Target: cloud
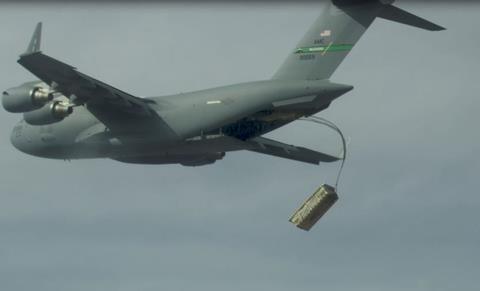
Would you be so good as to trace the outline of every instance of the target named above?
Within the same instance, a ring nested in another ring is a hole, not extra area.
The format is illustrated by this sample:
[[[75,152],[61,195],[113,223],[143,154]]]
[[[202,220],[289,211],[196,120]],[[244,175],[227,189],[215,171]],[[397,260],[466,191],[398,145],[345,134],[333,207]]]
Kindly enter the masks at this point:
[[[196,168],[128,165],[108,160],[85,160],[68,163],[30,157],[14,150],[8,140],[11,129],[20,116],[0,113],[0,160],[2,175],[0,186],[0,280],[4,288],[10,290],[189,290],[281,290],[322,288],[330,290],[476,290],[480,233],[476,225],[479,204],[477,175],[480,163],[476,154],[480,143],[476,128],[479,106],[476,67],[478,40],[473,37],[477,10],[460,6],[454,11],[443,6],[412,5],[406,2],[402,7],[448,27],[446,32],[430,33],[383,21],[376,22],[333,76],[334,81],[355,85],[355,90],[336,101],[322,115],[335,121],[351,139],[349,156],[339,190],[340,200],[310,233],[299,231],[287,221],[298,205],[322,183],[334,181],[337,165],[312,166],[247,152],[232,153],[212,166]],[[27,43],[36,20],[44,20],[44,51],[94,76],[128,92],[142,96],[180,92],[252,80],[269,78],[319,12],[316,3],[298,5],[239,6],[235,8],[215,4],[191,7],[182,5],[95,6],[91,4],[72,6],[5,6],[0,13],[2,18],[1,86],[7,88],[33,78],[14,62]],[[337,152],[337,136],[306,124],[296,123],[271,134],[281,140]],[[279,48],[266,52],[263,48]]]

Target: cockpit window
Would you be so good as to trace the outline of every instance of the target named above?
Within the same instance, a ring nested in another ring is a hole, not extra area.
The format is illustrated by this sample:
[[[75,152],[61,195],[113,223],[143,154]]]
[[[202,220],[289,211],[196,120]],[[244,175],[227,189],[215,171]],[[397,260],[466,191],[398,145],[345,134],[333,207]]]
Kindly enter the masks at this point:
[[[13,132],[15,136],[16,137],[20,137],[22,132],[23,127],[22,125],[18,125],[14,127]]]

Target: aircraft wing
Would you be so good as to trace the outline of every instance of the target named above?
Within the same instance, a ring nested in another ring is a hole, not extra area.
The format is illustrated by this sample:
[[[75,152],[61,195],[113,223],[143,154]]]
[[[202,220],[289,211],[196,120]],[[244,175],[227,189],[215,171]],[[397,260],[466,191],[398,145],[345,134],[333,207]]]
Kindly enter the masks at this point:
[[[24,67],[41,80],[51,86],[54,91],[61,93],[70,98],[73,103],[86,105],[87,109],[103,122],[115,128],[115,121],[137,119],[143,119],[151,117],[153,113],[148,104],[154,101],[152,101],[136,97],[113,87],[78,71],[73,67],[42,53],[40,50],[41,23],[39,22],[26,52],[20,56],[18,63]]]
[[[340,158],[302,147],[299,147],[282,143],[277,141],[261,137],[257,137],[247,141],[252,147],[247,150],[255,152],[274,156],[298,161],[308,163],[314,164],[318,164],[321,162],[332,162],[340,160]]]

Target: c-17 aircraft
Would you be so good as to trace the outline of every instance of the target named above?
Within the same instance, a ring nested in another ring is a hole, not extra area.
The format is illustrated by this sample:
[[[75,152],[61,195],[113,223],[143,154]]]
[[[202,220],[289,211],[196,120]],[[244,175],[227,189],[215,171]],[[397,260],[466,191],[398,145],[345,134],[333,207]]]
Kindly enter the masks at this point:
[[[213,163],[223,158],[226,152],[246,150],[313,164],[337,161],[337,157],[301,147],[289,145],[263,137],[263,135],[300,118],[313,115],[327,108],[333,100],[352,90],[353,86],[331,82],[330,77],[374,20],[378,17],[433,31],[445,29],[439,26],[392,5],[394,1],[378,0],[332,0],[271,79],[232,85],[188,93],[168,96],[141,98],[122,91],[82,73],[75,68],[40,52],[41,22],[37,26],[26,51],[17,62],[39,79],[4,91],[2,98],[3,107],[10,112],[23,114],[23,119],[15,126],[11,135],[11,142],[18,150],[35,156],[58,159],[108,158],[127,163],[148,164],[181,164],[187,166],[199,166]]]

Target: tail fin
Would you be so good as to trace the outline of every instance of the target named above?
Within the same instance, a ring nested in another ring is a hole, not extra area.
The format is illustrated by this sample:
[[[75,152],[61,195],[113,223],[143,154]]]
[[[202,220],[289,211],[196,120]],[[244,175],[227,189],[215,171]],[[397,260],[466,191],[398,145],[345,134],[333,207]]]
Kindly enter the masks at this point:
[[[387,0],[332,0],[324,11],[307,32],[294,51],[275,74],[272,79],[318,80],[330,78],[333,73],[375,19],[378,17],[429,30],[443,30],[444,28],[407,12],[390,4],[386,4],[382,2]]]

